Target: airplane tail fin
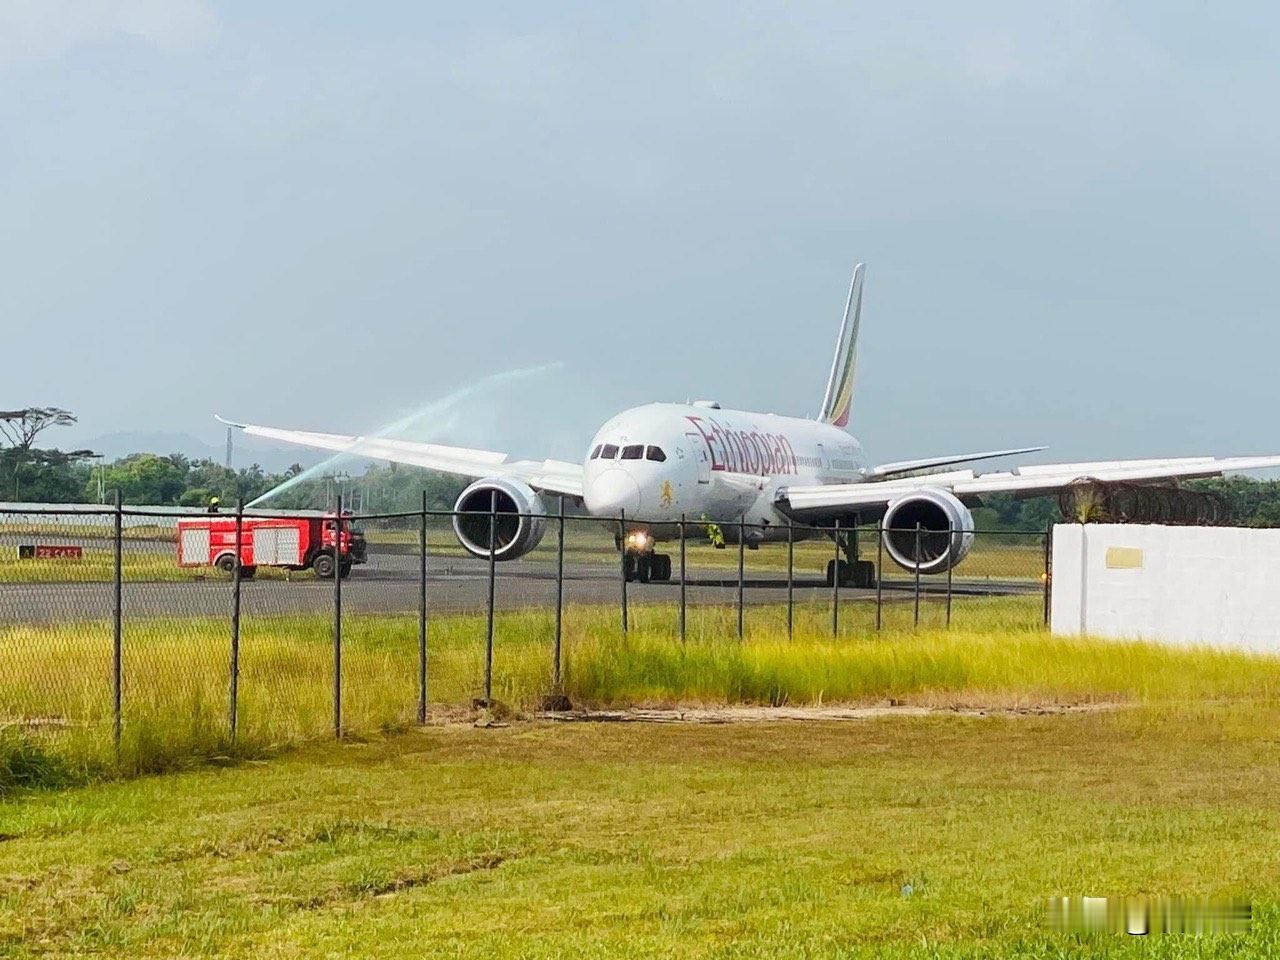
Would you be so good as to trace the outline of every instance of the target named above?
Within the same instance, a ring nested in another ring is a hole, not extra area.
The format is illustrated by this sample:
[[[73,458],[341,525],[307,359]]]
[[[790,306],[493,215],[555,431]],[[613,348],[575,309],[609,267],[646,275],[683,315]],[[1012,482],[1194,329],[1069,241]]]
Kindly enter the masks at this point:
[[[853,386],[857,339],[859,331],[865,263],[858,263],[854,270],[824,399],[818,419],[841,428],[847,427],[853,397]]]

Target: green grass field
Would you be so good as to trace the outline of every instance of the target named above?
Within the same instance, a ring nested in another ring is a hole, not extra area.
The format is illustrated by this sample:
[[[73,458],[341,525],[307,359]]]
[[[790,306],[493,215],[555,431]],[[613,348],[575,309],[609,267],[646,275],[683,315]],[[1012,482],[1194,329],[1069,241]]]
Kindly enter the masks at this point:
[[[686,645],[675,640],[673,608],[639,607],[624,638],[613,607],[569,607],[564,638],[565,690],[579,706],[898,703],[939,707],[940,713],[869,720],[688,725],[554,723],[520,718],[550,690],[551,618],[536,611],[501,615],[496,628],[494,693],[516,711],[502,726],[471,727],[466,703],[481,690],[483,618],[434,617],[430,632],[432,725],[416,728],[416,620],[404,617],[349,616],[343,655],[347,740],[332,741],[330,624],[319,617],[248,618],[243,626],[239,741],[227,738],[228,635],[225,620],[131,621],[126,632],[124,738],[118,760],[110,742],[110,634],[106,624],[0,628],[0,957],[119,955],[250,957],[903,957],[1068,956],[1249,957],[1280,953],[1280,877],[1271,840],[1280,835],[1279,658],[1049,636],[1039,623],[1039,597],[956,601],[958,629],[943,629],[935,603],[916,632],[908,604],[890,604],[884,631],[873,631],[868,604],[848,604],[834,640],[825,604],[800,606],[794,639],[786,639],[781,608],[750,609],[745,640],[735,639],[732,609],[694,608]],[[1050,895],[1246,897],[1256,905],[1250,934],[1199,938],[1072,937],[1045,931],[1042,911]],[[1092,704],[1103,709],[1036,714],[1038,708]],[[989,708],[990,716],[945,712],[947,707]]]
[[[1273,841],[1280,829],[1280,758],[1274,744],[1280,713],[1274,703],[1240,702],[1056,716],[889,718],[866,722],[678,726],[517,723],[505,728],[434,727],[370,743],[314,745],[272,761],[24,795],[0,804],[0,955],[17,958],[73,955],[223,957],[735,957],[1261,957],[1280,952],[1280,881]],[[1125,895],[1241,896],[1254,902],[1254,928],[1247,936],[1073,937],[1045,932],[1042,910],[1050,895]]]

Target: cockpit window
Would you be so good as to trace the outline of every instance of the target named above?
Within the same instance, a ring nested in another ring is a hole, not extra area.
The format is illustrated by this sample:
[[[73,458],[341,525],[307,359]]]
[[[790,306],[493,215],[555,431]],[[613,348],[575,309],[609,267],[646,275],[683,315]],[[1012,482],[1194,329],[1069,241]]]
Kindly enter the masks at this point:
[[[651,461],[662,462],[666,461],[666,455],[662,449],[653,445],[649,445],[646,450],[646,459]]]
[[[593,460],[599,458],[602,449],[602,445],[597,445],[592,451],[589,458]]]
[[[618,446],[611,444],[604,444],[600,452],[600,458],[602,459],[611,460],[615,458],[618,451]]]
[[[621,459],[630,460],[637,460],[643,458],[644,446],[638,445],[628,445],[623,447],[621,455]]]

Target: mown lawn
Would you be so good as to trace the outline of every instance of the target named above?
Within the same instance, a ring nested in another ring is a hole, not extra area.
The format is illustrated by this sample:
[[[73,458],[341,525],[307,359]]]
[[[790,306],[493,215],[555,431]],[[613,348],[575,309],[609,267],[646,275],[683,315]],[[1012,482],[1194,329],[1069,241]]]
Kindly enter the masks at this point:
[[[73,954],[255,957],[565,957],[1266,956],[1280,951],[1280,869],[1275,852],[1280,833],[1280,707],[1242,701],[1233,705],[1136,707],[1114,712],[1052,716],[889,718],[867,722],[671,726],[517,723],[505,728],[435,727],[366,744],[319,744],[268,762],[18,796],[0,804],[0,955],[17,957]],[[1137,893],[1249,897],[1255,904],[1254,930],[1244,936],[1080,939],[1044,932],[1043,901],[1054,894],[1121,895]]]

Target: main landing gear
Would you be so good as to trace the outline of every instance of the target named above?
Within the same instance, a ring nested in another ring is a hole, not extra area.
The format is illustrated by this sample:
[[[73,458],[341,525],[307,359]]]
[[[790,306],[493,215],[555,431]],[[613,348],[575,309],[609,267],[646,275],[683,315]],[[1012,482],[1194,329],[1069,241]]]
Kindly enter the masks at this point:
[[[826,582],[829,586],[834,584],[838,575],[840,586],[869,589],[876,586],[876,565],[872,560],[859,560],[856,527],[848,531],[839,531],[832,534],[845,558],[828,560],[826,570]]]
[[[628,582],[638,581],[642,583],[657,582],[665,582],[671,580],[671,556],[653,553],[642,553],[626,552],[623,559],[625,577]]]

